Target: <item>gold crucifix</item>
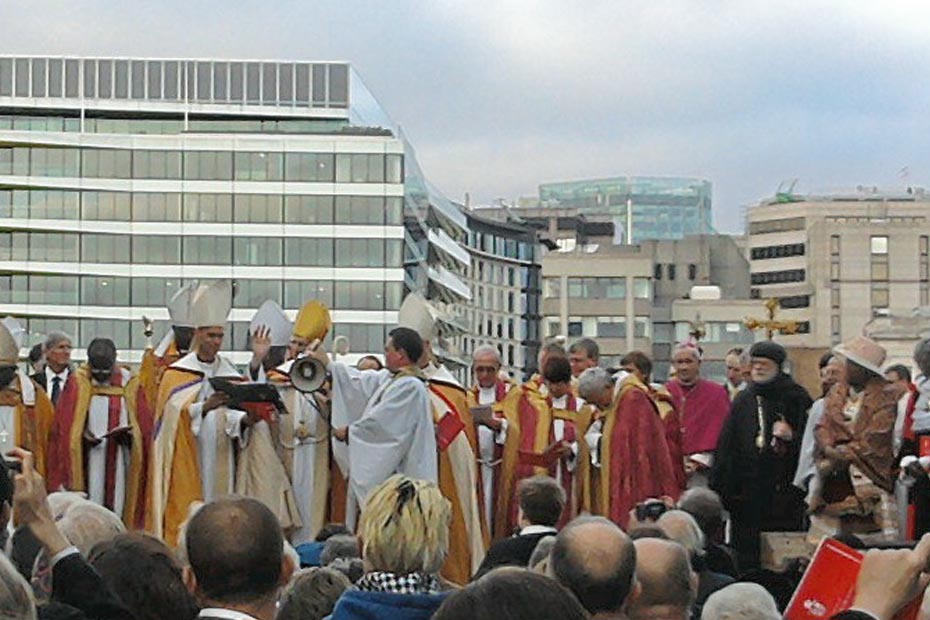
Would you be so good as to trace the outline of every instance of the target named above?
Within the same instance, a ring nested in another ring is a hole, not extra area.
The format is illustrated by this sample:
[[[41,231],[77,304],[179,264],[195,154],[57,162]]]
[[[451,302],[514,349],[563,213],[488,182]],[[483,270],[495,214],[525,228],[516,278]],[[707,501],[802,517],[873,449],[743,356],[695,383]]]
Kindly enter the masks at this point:
[[[775,317],[777,312],[780,308],[780,304],[777,298],[771,298],[766,301],[764,305],[767,310],[767,319],[759,319],[751,317],[747,317],[744,321],[744,325],[751,331],[762,329],[766,329],[766,338],[771,341],[775,333],[787,335],[795,334],[799,332],[801,326],[799,321],[793,320],[776,319]]]

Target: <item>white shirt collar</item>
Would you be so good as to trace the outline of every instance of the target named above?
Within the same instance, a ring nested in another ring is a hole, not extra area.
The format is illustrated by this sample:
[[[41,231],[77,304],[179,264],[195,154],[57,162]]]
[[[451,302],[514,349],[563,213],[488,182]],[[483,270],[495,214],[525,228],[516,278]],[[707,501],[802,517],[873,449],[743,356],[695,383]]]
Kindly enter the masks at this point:
[[[539,525],[530,525],[525,527],[520,530],[520,535],[549,534],[557,534],[557,529],[553,527],[549,526]]]
[[[197,617],[220,618],[230,620],[258,620],[254,617],[239,611],[219,608],[203,608]]]
[[[63,383],[67,379],[69,372],[70,368],[66,366],[60,373],[56,373],[47,365],[45,369],[45,374],[48,381],[51,381],[55,376],[60,377]]]

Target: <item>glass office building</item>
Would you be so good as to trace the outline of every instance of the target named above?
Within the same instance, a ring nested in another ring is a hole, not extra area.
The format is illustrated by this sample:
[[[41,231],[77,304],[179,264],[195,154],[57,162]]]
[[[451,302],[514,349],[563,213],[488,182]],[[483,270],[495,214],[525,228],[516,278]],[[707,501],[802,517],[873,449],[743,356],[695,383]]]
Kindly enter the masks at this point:
[[[646,240],[676,240],[689,235],[713,233],[712,212],[712,186],[709,181],[695,178],[653,177],[618,177],[606,179],[543,184],[539,186],[539,206],[549,208],[565,208],[576,209],[590,219],[611,219],[615,228],[615,240],[624,243],[636,243]],[[627,221],[632,214],[632,227]]]
[[[248,321],[261,301],[274,298],[293,314],[307,298],[319,299],[333,308],[334,334],[349,337],[352,354],[380,352],[406,290],[422,288],[417,269],[443,291],[456,287],[455,275],[410,251],[411,231],[429,231],[446,207],[418,190],[426,184],[406,142],[349,65],[342,63],[106,58],[0,57],[0,315],[14,315],[26,323],[33,343],[54,329],[73,335],[77,357],[95,336],[113,337],[124,361],[138,361],[145,344],[141,316],[156,319],[156,341],[169,325],[165,303],[185,281],[230,278],[236,281],[227,347],[238,362],[246,360]]]

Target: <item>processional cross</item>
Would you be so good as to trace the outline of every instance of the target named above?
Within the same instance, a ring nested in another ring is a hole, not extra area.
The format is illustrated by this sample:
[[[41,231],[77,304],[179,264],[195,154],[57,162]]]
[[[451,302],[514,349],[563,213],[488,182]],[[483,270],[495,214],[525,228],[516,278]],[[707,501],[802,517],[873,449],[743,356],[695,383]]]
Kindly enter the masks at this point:
[[[769,298],[764,305],[767,311],[767,319],[761,319],[749,317],[744,319],[744,325],[751,331],[762,329],[766,329],[766,338],[771,341],[776,333],[787,335],[797,334],[800,331],[801,325],[800,321],[789,319],[775,319],[776,315],[781,306],[777,298]]]

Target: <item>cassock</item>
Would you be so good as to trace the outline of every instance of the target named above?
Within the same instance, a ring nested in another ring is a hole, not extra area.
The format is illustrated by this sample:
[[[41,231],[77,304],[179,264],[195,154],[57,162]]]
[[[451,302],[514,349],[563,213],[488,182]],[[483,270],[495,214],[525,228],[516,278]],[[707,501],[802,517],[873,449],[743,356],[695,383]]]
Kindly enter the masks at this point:
[[[149,348],[144,351],[138,373],[139,380],[147,402],[153,404],[157,401],[159,384],[167,368],[177,361],[182,357],[173,338],[167,336],[155,349]]]
[[[329,367],[332,380],[332,424],[334,428],[348,426],[348,443],[333,441],[333,456],[348,477],[350,493],[358,506],[363,506],[369,494],[381,483],[395,473],[438,483],[436,444],[429,394],[424,379],[418,370],[409,368],[393,373],[385,369],[378,371],[359,371],[340,362],[332,362]],[[347,522],[352,523],[354,515],[351,510],[347,515]]]
[[[211,377],[240,377],[234,366],[219,355],[210,363],[200,361],[194,351],[170,366],[163,376],[157,401],[154,443],[150,480],[151,486],[149,510],[146,515],[146,527],[173,547],[176,543],[178,526],[186,519],[189,505],[198,500],[208,502],[221,495],[233,493],[235,489],[235,468],[234,457],[235,443],[241,436],[241,423],[246,412],[222,407],[202,415],[204,402],[214,391],[209,381]]]
[[[493,416],[503,422],[500,431],[495,431],[483,425],[477,425],[478,459],[480,464],[479,475],[481,486],[481,500],[485,523],[489,532],[494,532],[494,500],[497,495],[497,489],[501,455],[507,432],[502,404],[512,385],[503,381],[497,381],[493,386],[486,388],[475,385],[467,393],[467,405],[469,409],[480,406],[491,406]]]
[[[550,436],[550,443],[558,441],[566,441],[571,447],[573,452],[566,458],[562,458],[556,461],[554,476],[559,482],[565,492],[566,504],[559,524],[560,528],[577,515],[579,507],[579,490],[576,484],[577,480],[576,473],[579,450],[579,440],[584,434],[578,423],[579,411],[584,405],[583,401],[570,392],[558,398],[554,398],[550,395],[547,400],[550,407],[552,419],[552,428]]]
[[[679,413],[683,433],[682,446],[684,455],[701,461],[708,467],[712,466],[713,453],[716,448],[719,436],[730,409],[730,401],[726,390],[722,385],[703,379],[699,379],[691,386],[684,386],[676,380],[669,381],[666,385],[676,409]]]
[[[608,518],[623,528],[627,526],[630,512],[636,504],[650,498],[666,496],[676,499],[680,492],[665,437],[665,429],[654,403],[648,396],[646,386],[632,374],[622,381],[612,403],[597,422],[592,424],[585,436],[585,440],[591,448],[592,467],[590,477],[592,500],[592,512]]]
[[[486,538],[478,500],[477,441],[473,420],[467,405],[466,391],[444,367],[431,364],[422,370],[427,377],[433,416],[437,436],[439,485],[441,491],[452,505],[449,553],[440,574],[453,583],[466,584],[481,565],[486,552]]]
[[[551,442],[552,417],[548,401],[548,390],[540,375],[534,375],[530,380],[509,392],[503,403],[503,411],[507,426],[507,434],[501,460],[495,520],[494,539],[509,537],[518,523],[518,501],[516,495],[517,484],[523,479],[537,475],[555,476],[556,462],[545,453]]]
[[[56,458],[49,468],[49,487],[55,489],[62,488],[86,493],[89,499],[120,515],[128,528],[140,527],[144,521],[146,469],[153,418],[138,378],[133,378],[127,368],[115,367],[107,384],[99,384],[93,380],[87,366],[82,366],[72,373],[58,401],[50,452]],[[108,437],[108,433],[119,427],[130,427],[131,444],[124,445]],[[99,444],[91,446],[83,439],[86,433],[100,440]]]
[[[48,396],[25,373],[17,370],[10,384],[0,390],[0,451],[4,454],[17,447],[30,451],[35,456],[35,467],[43,476],[47,475],[47,458],[46,451],[54,417],[54,409]]]

